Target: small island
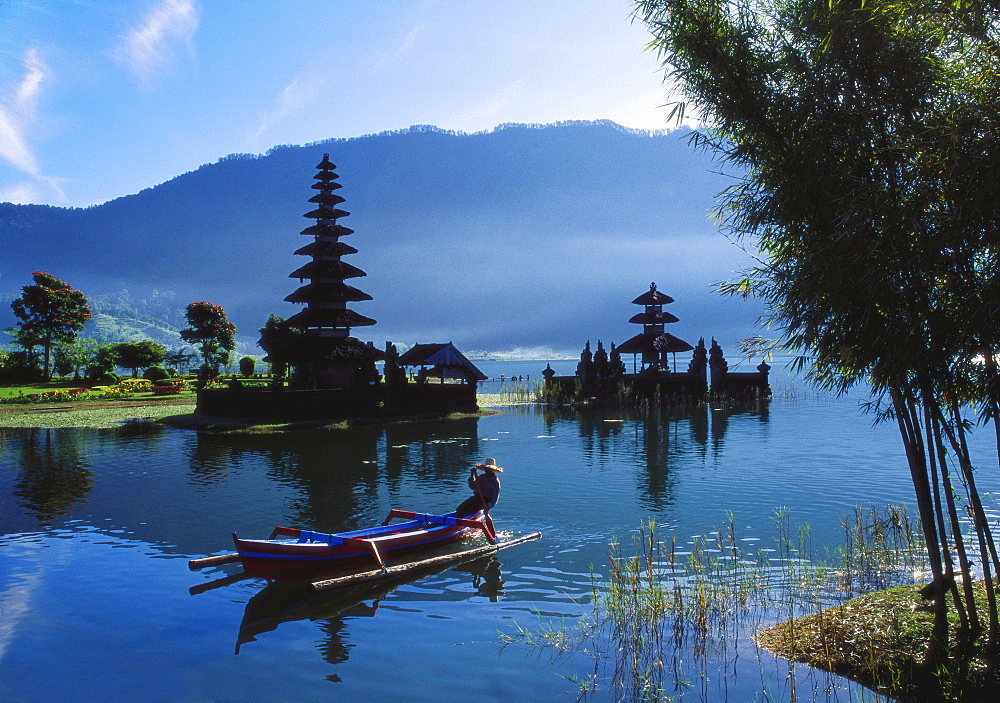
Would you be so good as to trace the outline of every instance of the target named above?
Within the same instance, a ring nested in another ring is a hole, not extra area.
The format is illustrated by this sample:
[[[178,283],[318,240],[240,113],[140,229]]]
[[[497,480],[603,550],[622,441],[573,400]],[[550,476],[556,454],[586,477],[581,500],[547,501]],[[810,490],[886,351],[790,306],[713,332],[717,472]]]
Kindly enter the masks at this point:
[[[225,388],[205,388],[198,391],[196,414],[204,416],[238,417],[260,422],[291,422],[438,416],[477,412],[476,384],[487,377],[451,343],[419,344],[400,356],[394,344],[386,341],[384,350],[350,336],[352,328],[376,325],[376,321],[349,308],[349,304],[373,298],[345,281],[366,276],[365,272],[342,259],[359,251],[340,240],[354,231],[337,221],[350,214],[339,207],[346,200],[334,191],[340,189],[336,167],[325,153],[311,188],[319,192],[308,200],[317,207],[303,215],[316,222],[300,232],[312,240],[293,253],[312,259],[289,275],[303,284],[284,300],[307,306],[286,321],[272,315],[261,332],[260,345],[272,367],[272,378],[260,381],[234,380]],[[376,362],[384,362],[383,374],[379,373]]]

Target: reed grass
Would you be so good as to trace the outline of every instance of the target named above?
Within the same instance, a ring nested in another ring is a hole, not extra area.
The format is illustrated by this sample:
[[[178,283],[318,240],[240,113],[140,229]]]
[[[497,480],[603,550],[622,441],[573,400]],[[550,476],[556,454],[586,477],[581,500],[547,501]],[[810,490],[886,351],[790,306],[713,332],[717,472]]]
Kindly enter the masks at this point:
[[[538,382],[512,382],[501,384],[498,395],[501,404],[515,404],[534,403],[539,402],[542,384]]]
[[[662,539],[654,522],[643,523],[626,550],[617,540],[611,540],[607,577],[594,580],[592,605],[583,611],[575,626],[524,628],[502,636],[505,645],[518,644],[545,649],[557,657],[584,654],[593,659],[593,674],[576,680],[581,696],[601,695],[624,701],[720,700],[709,683],[733,674],[740,644],[767,627],[823,612],[862,592],[912,582],[914,573],[920,571],[922,541],[903,508],[891,506],[884,510],[858,508],[843,519],[844,545],[824,561],[812,557],[812,534],[807,524],[792,529],[789,510],[777,510],[774,516],[775,548],[748,551],[738,536],[732,514],[723,527],[680,547],[675,537]],[[760,700],[773,700],[775,683],[761,679]],[[825,700],[830,683],[817,687],[817,700]],[[792,692],[793,700],[806,700],[802,692]]]

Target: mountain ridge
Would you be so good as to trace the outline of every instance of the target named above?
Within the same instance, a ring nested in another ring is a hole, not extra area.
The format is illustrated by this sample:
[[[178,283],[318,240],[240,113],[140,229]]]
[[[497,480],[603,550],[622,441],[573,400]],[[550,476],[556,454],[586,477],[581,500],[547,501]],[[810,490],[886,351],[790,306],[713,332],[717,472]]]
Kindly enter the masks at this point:
[[[340,222],[356,231],[347,241],[360,251],[346,259],[369,274],[353,282],[376,299],[352,307],[380,324],[353,332],[378,344],[453,341],[460,347],[497,350],[543,346],[560,350],[579,349],[587,338],[622,341],[638,331],[624,322],[633,314],[629,302],[653,281],[679,301],[670,308],[682,320],[670,330],[683,338],[718,336],[726,340],[751,333],[757,307],[719,298],[711,286],[750,260],[716,233],[706,214],[727,181],[711,170],[710,158],[685,144],[686,132],[632,131],[605,121],[551,125],[504,125],[492,131],[464,134],[423,126],[381,134],[275,147],[260,155],[231,154],[151,188],[85,208],[0,204],[0,232],[7,254],[0,263],[0,293],[16,294],[34,270],[47,270],[93,296],[125,291],[141,301],[154,291],[172,291],[179,301],[210,300],[224,306],[244,342],[252,345],[269,312],[288,317],[300,308],[281,301],[298,286],[287,275],[305,261],[291,253],[305,242],[297,232],[305,228],[314,166],[326,152],[336,164],[349,216]]]

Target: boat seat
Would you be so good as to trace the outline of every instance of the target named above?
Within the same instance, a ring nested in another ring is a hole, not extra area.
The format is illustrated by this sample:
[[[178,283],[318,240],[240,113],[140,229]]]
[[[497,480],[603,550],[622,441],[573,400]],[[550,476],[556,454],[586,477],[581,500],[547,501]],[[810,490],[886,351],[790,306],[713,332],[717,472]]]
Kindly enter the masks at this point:
[[[335,543],[335,536],[328,533],[322,533],[302,530],[298,539],[298,543],[315,542]]]

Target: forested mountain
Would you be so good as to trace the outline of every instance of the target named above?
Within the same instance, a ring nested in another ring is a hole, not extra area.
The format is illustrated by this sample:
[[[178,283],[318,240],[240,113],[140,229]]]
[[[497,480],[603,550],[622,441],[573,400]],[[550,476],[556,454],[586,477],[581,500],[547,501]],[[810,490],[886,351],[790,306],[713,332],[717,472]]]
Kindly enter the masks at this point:
[[[505,125],[489,133],[455,134],[428,127],[307,145],[276,147],[263,156],[232,155],[139,193],[84,209],[0,203],[0,296],[16,296],[35,270],[48,270],[119,313],[130,306],[144,312],[134,319],[169,330],[182,323],[183,306],[202,299],[223,305],[244,340],[252,344],[270,312],[288,317],[299,308],[282,300],[299,285],[287,275],[305,262],[291,253],[302,244],[315,166],[327,151],[337,168],[349,216],[340,222],[356,231],[346,241],[360,251],[346,259],[369,275],[351,282],[375,298],[352,307],[380,324],[355,333],[378,344],[452,341],[466,351],[537,347],[577,351],[587,339],[621,342],[639,330],[625,321],[638,310],[629,303],[653,282],[678,301],[668,308],[681,319],[670,331],[692,341],[713,335],[727,342],[753,331],[754,307],[717,296],[711,286],[748,262],[747,256],[719,235],[707,215],[726,180],[712,171],[708,155],[693,151],[683,132],[648,134],[601,122],[543,126]],[[0,316],[0,326],[14,321]]]

